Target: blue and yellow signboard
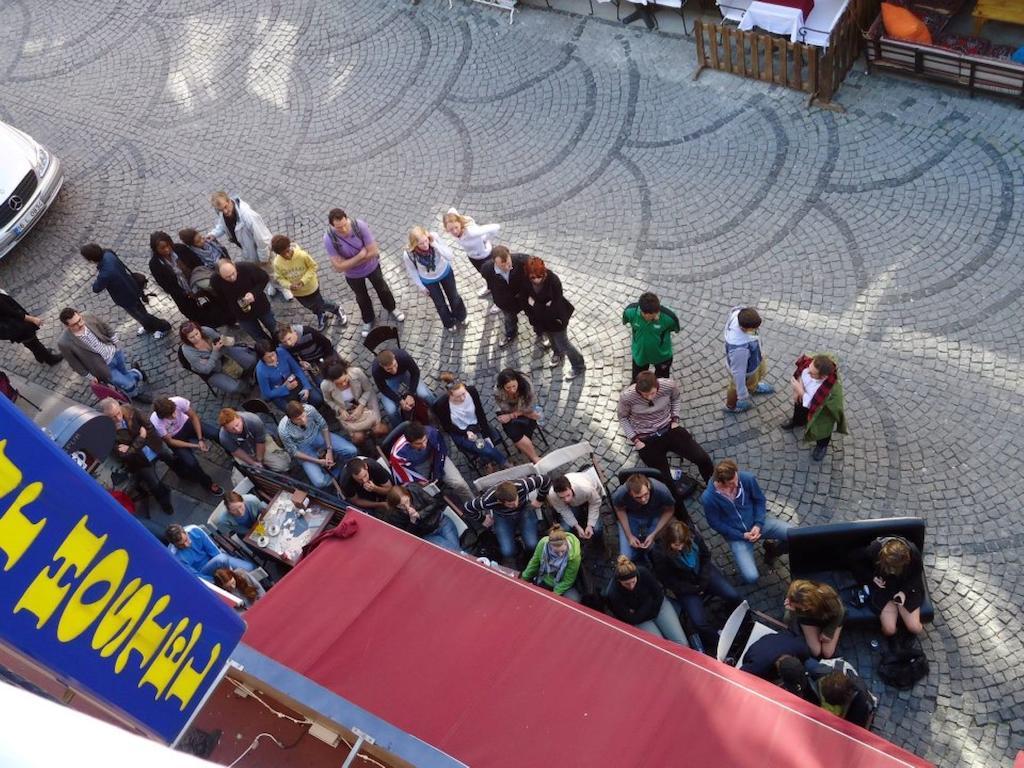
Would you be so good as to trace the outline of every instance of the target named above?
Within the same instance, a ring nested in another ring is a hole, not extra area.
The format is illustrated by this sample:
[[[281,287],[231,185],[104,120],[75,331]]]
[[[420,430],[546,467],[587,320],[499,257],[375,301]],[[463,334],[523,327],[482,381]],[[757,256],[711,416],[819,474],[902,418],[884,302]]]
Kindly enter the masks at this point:
[[[235,614],[177,562],[152,535],[5,398],[0,395],[0,640],[36,661],[59,677],[119,710],[145,730],[172,742],[191,716],[239,640],[245,626]]]

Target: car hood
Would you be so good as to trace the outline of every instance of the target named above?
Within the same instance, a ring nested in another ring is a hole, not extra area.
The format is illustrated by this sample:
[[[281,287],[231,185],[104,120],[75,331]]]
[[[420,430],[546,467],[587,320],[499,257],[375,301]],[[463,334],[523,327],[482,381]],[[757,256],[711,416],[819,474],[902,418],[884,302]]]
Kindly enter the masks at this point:
[[[25,134],[4,123],[0,122],[0,179],[0,202],[9,196],[33,166],[37,152],[37,143]]]

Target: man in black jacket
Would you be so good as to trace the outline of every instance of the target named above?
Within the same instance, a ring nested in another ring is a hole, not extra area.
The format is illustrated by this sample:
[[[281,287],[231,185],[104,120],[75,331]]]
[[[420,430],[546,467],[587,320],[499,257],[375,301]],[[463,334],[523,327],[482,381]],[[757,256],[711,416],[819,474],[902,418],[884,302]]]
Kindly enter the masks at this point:
[[[518,314],[523,308],[521,297],[528,286],[524,267],[529,257],[525,254],[511,254],[506,246],[494,246],[491,253],[492,258],[484,263],[480,271],[490,289],[494,303],[503,312],[505,336],[498,344],[503,348],[510,344],[516,337],[518,329]]]
[[[218,264],[217,274],[211,279],[211,286],[224,303],[231,308],[239,326],[255,340],[262,339],[276,343],[277,323],[268,299],[264,291],[269,281],[267,273],[256,264],[245,262],[234,263],[229,261],[223,261]]]
[[[60,354],[49,349],[38,339],[37,333],[43,322],[41,318],[30,314],[15,300],[0,288],[0,338],[13,343],[21,343],[32,352],[36,360],[52,366],[60,362],[63,358]]]

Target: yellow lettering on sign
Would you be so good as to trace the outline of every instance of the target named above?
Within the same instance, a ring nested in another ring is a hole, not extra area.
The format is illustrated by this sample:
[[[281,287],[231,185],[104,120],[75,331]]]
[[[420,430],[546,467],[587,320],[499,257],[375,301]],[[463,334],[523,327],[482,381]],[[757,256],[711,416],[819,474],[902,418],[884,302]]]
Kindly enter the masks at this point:
[[[57,627],[57,637],[62,642],[69,642],[75,639],[93,623],[105,609],[125,576],[129,563],[128,552],[122,548],[108,554],[93,567],[75,590],[61,614]],[[105,587],[99,595],[94,595],[97,590],[93,589],[93,596],[88,595],[90,589],[101,586]]]
[[[106,658],[112,655],[128,637],[143,617],[152,597],[153,590],[150,584],[142,584],[141,579],[136,578],[127,584],[100,621],[93,635],[92,648],[100,651],[101,657]],[[115,666],[115,671],[120,672],[123,665]]]
[[[175,697],[181,702],[179,710],[184,710],[196,693],[200,685],[214,665],[220,654],[221,645],[217,642],[211,650],[209,659],[203,670],[198,670],[192,665],[193,657],[189,659],[184,665],[165,696],[165,701]],[[196,630],[201,629],[202,624],[198,624]]]
[[[184,631],[189,623],[189,619],[183,618],[178,623],[143,675],[138,686],[151,685],[157,690],[153,699],[159,699],[181,665],[186,655],[191,652],[201,633],[201,625],[194,626],[188,641],[184,636]]]
[[[36,500],[43,490],[43,484],[35,481],[23,489],[14,501],[0,516],[0,551],[6,555],[5,571],[9,571],[25,553],[38,536],[47,521],[45,517],[35,523],[22,513],[22,509]],[[6,497],[21,485],[23,477],[21,470],[4,454],[7,440],[0,440],[0,498]]]
[[[161,614],[170,602],[169,595],[164,595],[159,598],[140,623],[118,656],[115,666],[115,671],[119,673],[124,669],[133,651],[139,654],[141,658],[138,668],[142,668],[152,657],[156,651],[162,644],[168,632],[170,625],[159,625],[154,619]]]
[[[53,562],[63,561],[55,571],[49,566],[40,571],[22,595],[14,609],[14,613],[24,610],[31,612],[38,618],[36,628],[42,628],[62,602],[70,589],[70,582],[82,574],[96,556],[107,539],[107,535],[97,536],[88,530],[88,516],[83,516],[54,553]],[[67,584],[60,584],[71,571]]]

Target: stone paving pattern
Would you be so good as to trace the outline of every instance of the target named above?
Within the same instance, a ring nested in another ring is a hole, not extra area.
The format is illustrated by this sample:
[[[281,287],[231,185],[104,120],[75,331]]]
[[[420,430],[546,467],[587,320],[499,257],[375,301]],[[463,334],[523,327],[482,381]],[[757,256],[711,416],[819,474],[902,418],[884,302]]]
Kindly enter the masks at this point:
[[[929,520],[927,571],[938,615],[924,638],[933,670],[912,692],[897,693],[874,680],[867,634],[848,633],[840,650],[864,671],[881,700],[876,730],[939,765],[995,766],[1024,746],[1024,688],[1017,682],[1022,632],[1021,433],[1024,428],[1019,327],[1024,179],[1024,111],[911,82],[853,72],[838,96],[846,113],[807,109],[802,95],[713,72],[692,81],[696,57],[690,40],[535,7],[523,9],[512,27],[498,11],[431,0],[413,8],[398,0],[259,2],[6,2],[0,40],[1,117],[51,146],[66,163],[67,185],[41,226],[0,265],[0,284],[47,320],[43,338],[56,336],[58,309],[69,304],[117,319],[131,354],[170,391],[194,399],[211,418],[219,407],[200,380],[179,370],[172,340],[136,339],[132,321],[89,290],[92,268],[77,256],[77,245],[93,239],[113,247],[134,267],[145,271],[150,231],[213,224],[207,194],[219,188],[240,192],[270,223],[319,256],[327,209],[338,204],[369,221],[382,243],[386,273],[408,315],[402,338],[436,385],[438,371],[452,368],[487,389],[500,367],[527,367],[539,384],[553,443],[591,440],[609,469],[628,461],[614,414],[615,397],[628,382],[628,337],[619,320],[622,305],[651,288],[683,318],[674,371],[686,395],[686,424],[717,460],[731,455],[760,478],[773,513],[802,524],[893,515],[921,515]],[[578,310],[570,329],[590,365],[585,380],[566,384],[551,376],[527,335],[511,352],[496,350],[501,321],[484,313],[476,274],[460,255],[457,273],[472,323],[455,350],[448,347],[431,304],[412,289],[399,263],[405,231],[416,223],[440,229],[440,214],[451,205],[503,228],[500,241],[543,257],[559,274]],[[800,352],[831,349],[841,357],[851,429],[821,464],[777,425],[787,417],[787,396],[779,393],[740,417],[723,414],[722,326],[729,307],[742,301],[761,308],[772,379],[783,393],[792,361]],[[87,388],[66,366],[42,370],[21,347],[3,345],[4,366],[89,403]],[[787,576],[784,563],[749,594],[754,606],[779,613]],[[368,365],[353,326],[336,335],[341,351]],[[324,268],[324,291],[356,310],[342,279]],[[301,306],[276,303],[279,319],[306,320]],[[727,550],[712,532],[717,560],[734,574]],[[177,322],[173,305],[163,296],[154,306]]]

